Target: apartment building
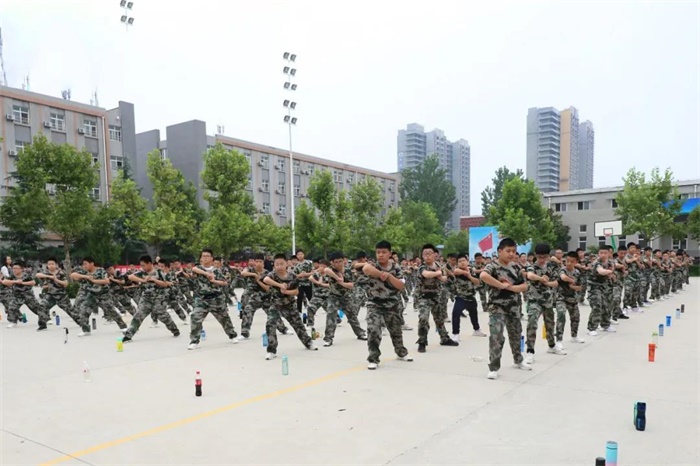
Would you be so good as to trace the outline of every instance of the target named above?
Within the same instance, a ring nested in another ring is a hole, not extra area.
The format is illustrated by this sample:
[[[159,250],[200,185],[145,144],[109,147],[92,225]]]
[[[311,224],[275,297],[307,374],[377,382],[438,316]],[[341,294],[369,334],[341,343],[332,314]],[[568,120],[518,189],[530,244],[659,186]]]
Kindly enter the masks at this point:
[[[143,189],[142,193],[147,197],[153,191],[143,169],[147,153],[156,149],[197,186],[200,205],[206,206],[200,174],[204,168],[203,156],[206,150],[219,142],[226,148],[242,153],[249,161],[250,171],[247,189],[260,213],[271,215],[279,225],[286,224],[289,219],[292,195],[296,207],[307,198],[311,177],[319,170],[328,170],[332,175],[338,189],[349,190],[356,183],[368,177],[372,178],[381,186],[383,197],[382,216],[393,206],[398,206],[398,176],[295,152],[290,166],[289,150],[272,147],[219,134],[207,135],[205,121],[193,120],[166,127],[165,139],[161,139],[159,129],[137,134],[138,170],[135,177]],[[292,170],[293,185],[290,190],[290,170]]]
[[[587,189],[564,192],[551,192],[542,194],[545,207],[550,208],[562,217],[563,224],[568,226],[571,239],[567,248],[571,250],[578,248],[586,249],[592,246],[601,246],[606,244],[606,237],[595,237],[594,224],[598,222],[617,220],[615,211],[617,207],[616,196],[623,188],[623,186],[603,188]],[[662,249],[676,249],[680,248],[686,250],[692,255],[700,255],[700,247],[697,242],[687,238],[677,241],[669,237],[662,237],[653,241],[651,247]],[[684,201],[684,211],[681,215],[687,215],[689,206],[695,203],[695,199],[700,198],[700,180],[677,181],[680,198]],[[633,234],[618,237],[618,245],[624,245],[630,242],[640,243],[644,246],[648,245],[648,239],[644,238],[638,234]]]
[[[108,199],[110,182],[124,165],[127,158],[134,165],[136,152],[134,106],[130,103],[120,101],[118,107],[110,110],[73,101],[23,90],[0,86],[0,109],[2,120],[0,131],[2,153],[0,157],[0,175],[2,179],[2,189],[0,195],[6,195],[7,189],[13,185],[13,180],[10,175],[15,169],[16,158],[23,148],[30,144],[35,136],[43,132],[50,141],[59,144],[70,144],[81,150],[86,150],[92,154],[94,164],[99,167],[99,180],[92,193],[96,200],[104,202]]]

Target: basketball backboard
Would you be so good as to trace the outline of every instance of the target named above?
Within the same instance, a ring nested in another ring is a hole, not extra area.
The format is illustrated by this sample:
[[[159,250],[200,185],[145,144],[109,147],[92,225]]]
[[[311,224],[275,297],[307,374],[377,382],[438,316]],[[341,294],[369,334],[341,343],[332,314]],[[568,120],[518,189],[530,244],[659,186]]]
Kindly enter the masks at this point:
[[[603,221],[594,223],[594,234],[596,237],[613,236],[622,236],[622,222],[618,220],[613,220],[611,221]]]

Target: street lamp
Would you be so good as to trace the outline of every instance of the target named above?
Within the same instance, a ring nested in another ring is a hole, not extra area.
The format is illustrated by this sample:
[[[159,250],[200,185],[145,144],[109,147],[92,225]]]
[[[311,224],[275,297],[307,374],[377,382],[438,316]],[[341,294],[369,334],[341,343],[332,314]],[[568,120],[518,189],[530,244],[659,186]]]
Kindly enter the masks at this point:
[[[126,26],[127,30],[129,26],[133,25],[134,21],[134,17],[130,15],[132,9],[134,5],[134,2],[125,0],[120,0],[120,6],[124,11],[120,19],[122,23]]]
[[[284,99],[283,106],[287,109],[287,113],[283,119],[284,123],[288,125],[289,149],[289,198],[291,202],[290,208],[292,237],[292,254],[296,254],[295,208],[294,173],[294,164],[292,148],[292,126],[297,124],[297,118],[291,116],[291,112],[296,109],[297,103],[288,99]],[[287,63],[283,68],[283,73],[287,76],[283,88],[288,91],[296,91],[297,85],[290,82],[296,75],[296,68],[293,68],[296,60],[296,54],[285,52],[282,59]]]

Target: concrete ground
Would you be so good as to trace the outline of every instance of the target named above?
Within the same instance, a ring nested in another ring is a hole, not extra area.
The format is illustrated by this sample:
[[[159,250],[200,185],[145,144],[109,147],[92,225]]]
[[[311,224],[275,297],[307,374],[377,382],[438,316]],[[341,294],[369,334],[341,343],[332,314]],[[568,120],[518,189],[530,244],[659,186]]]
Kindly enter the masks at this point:
[[[513,369],[508,348],[498,380],[486,380],[486,363],[471,358],[488,356],[488,339],[473,337],[467,319],[462,319],[462,344],[457,348],[439,346],[437,335],[431,330],[427,354],[416,353],[416,330],[403,334],[415,362],[396,361],[388,337],[382,343],[383,361],[378,371],[366,370],[366,344],[355,339],[346,323],[338,329],[335,345],[312,353],[304,349],[295,336],[280,336],[279,354],[289,356],[289,376],[281,375],[281,358],[267,362],[261,342],[264,315],[257,313],[251,340],[233,346],[213,318],[206,319],[207,340],[198,351],[186,351],[188,327],[180,325],[184,335],[174,339],[165,328],[149,328],[150,319],[123,352],[116,352],[117,326],[99,324],[90,338],[77,339],[78,328],[62,314],[70,333],[65,344],[63,327],[36,334],[36,317],[18,328],[8,329],[0,322],[0,465],[101,465],[358,464],[593,465],[596,456],[604,456],[607,439],[619,442],[619,465],[697,465],[699,461],[698,317],[700,281],[694,278],[685,290],[618,325],[619,332],[591,338],[584,334],[589,307],[582,307],[583,344],[565,343],[568,356],[547,355],[545,342],[538,333],[537,360],[531,373]],[[661,339],[654,364],[647,361],[647,344],[666,314],[673,314],[672,325]],[[647,431],[638,433],[633,426],[633,402],[647,401]],[[202,372],[204,396],[194,397],[194,373]],[[91,367],[92,382],[83,382],[83,360]],[[415,326],[418,315],[409,307],[406,321]],[[674,309],[685,303],[686,313],[676,321]],[[487,331],[487,314],[478,312],[483,329]],[[241,320],[232,312],[237,330]]]

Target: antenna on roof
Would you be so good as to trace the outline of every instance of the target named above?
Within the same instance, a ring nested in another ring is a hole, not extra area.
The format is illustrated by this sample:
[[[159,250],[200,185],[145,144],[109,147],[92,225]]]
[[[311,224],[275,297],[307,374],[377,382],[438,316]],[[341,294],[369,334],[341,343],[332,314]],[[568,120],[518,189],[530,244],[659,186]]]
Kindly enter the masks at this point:
[[[71,100],[71,90],[70,88],[61,91],[62,98],[65,100]]]
[[[2,32],[0,27],[0,85],[7,86],[9,85],[7,79],[6,73],[5,70],[3,54],[3,47]]]

